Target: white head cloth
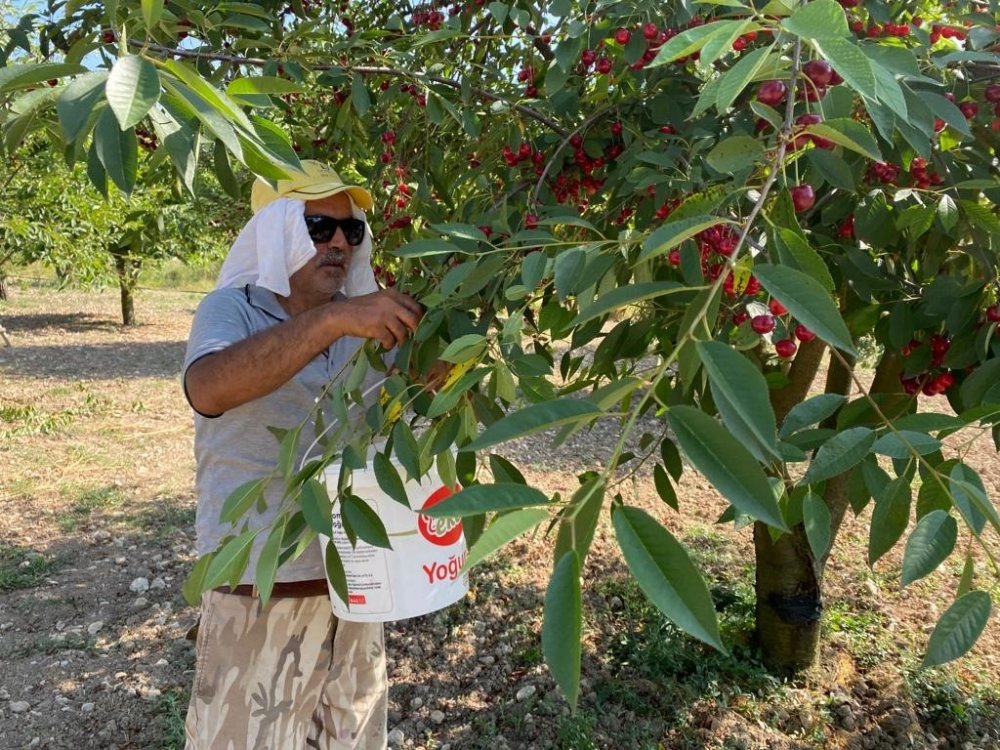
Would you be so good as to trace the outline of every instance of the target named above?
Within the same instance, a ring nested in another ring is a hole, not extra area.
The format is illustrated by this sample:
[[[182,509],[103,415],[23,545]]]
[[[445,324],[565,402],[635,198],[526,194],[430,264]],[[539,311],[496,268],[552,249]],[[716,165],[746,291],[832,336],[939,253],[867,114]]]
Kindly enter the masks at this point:
[[[261,208],[244,227],[233,244],[222,266],[216,285],[216,289],[256,284],[284,297],[290,294],[289,277],[315,256],[317,251],[303,219],[305,205],[304,201],[288,198],[278,198]],[[371,263],[372,244],[370,227],[366,224],[364,241],[355,248],[342,291],[349,297],[372,293],[378,289]],[[365,213],[352,203],[353,217],[366,221]]]

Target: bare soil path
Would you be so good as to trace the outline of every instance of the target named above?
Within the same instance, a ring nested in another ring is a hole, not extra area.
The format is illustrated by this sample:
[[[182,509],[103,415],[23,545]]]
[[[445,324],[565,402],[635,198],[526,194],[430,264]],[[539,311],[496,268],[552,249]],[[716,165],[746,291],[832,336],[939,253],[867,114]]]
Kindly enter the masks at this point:
[[[872,571],[864,564],[867,516],[850,520],[840,535],[828,576],[823,664],[797,684],[780,683],[760,669],[748,640],[753,606],[751,533],[713,524],[725,505],[702,478],[690,473],[681,485],[682,516],[663,506],[644,475],[625,487],[625,501],[642,505],[681,537],[709,575],[733,660],[715,654],[684,636],[650,608],[626,574],[608,525],[602,525],[584,572],[586,618],[583,696],[579,712],[571,716],[540,659],[540,606],[552,559],[546,539],[525,539],[475,572],[470,599],[438,614],[387,626],[392,684],[390,719],[394,746],[415,749],[669,748],[949,748],[1000,749],[1000,628],[996,614],[972,654],[956,665],[924,673],[915,669],[933,621],[951,602],[959,570],[952,563],[902,592],[898,585],[899,550]],[[0,749],[47,748],[182,748],[182,720],[193,668],[193,649],[185,634],[196,618],[179,593],[193,559],[192,425],[178,382],[184,343],[199,294],[149,291],[138,300],[140,326],[120,327],[115,293],[83,293],[15,286],[0,312],[13,346],[0,351]],[[606,425],[555,451],[543,439],[506,446],[505,453],[541,488],[566,494],[579,485],[575,475],[601,461],[613,426]],[[989,439],[980,439],[966,458],[981,470],[991,497],[1000,497],[1000,463]],[[978,556],[979,586],[991,586],[983,555]]]

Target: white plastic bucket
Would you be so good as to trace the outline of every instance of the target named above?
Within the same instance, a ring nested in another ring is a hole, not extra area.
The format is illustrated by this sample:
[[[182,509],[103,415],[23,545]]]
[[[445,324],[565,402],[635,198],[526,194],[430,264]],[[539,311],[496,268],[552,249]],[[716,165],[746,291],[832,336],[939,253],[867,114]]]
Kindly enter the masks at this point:
[[[383,522],[392,546],[392,550],[375,547],[358,538],[356,547],[352,547],[341,522],[339,502],[333,506],[333,539],[320,535],[324,555],[329,542],[335,544],[345,570],[350,606],[329,585],[333,614],[346,621],[367,622],[397,621],[437,611],[460,600],[468,591],[468,573],[458,574],[466,559],[467,549],[460,519],[429,518],[416,512],[453,494],[433,468],[421,481],[408,480],[404,485],[411,509],[405,507],[384,493],[378,485],[370,460],[365,470],[354,470],[352,474],[352,492],[371,506]],[[325,470],[324,477],[331,498],[336,497],[341,466],[333,463]],[[401,477],[404,469],[394,463]]]

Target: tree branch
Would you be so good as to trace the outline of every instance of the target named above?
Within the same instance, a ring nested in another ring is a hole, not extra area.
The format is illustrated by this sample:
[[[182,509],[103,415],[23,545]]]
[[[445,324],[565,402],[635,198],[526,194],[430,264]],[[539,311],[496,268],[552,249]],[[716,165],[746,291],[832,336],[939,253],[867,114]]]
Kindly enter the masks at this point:
[[[137,40],[130,40],[130,46],[150,52],[183,58],[224,62],[253,67],[262,67],[273,60],[237,56],[229,54],[204,52],[144,43]],[[440,84],[460,91],[463,83],[445,77],[423,74],[390,67],[376,66],[349,66],[334,64],[317,64],[310,68],[317,71],[340,70],[367,75],[384,75],[418,80]],[[566,137],[566,129],[558,123],[537,110],[526,105],[513,102],[500,95],[482,89],[474,88],[471,92],[481,98],[493,101],[504,102],[520,113],[541,123],[561,136]]]

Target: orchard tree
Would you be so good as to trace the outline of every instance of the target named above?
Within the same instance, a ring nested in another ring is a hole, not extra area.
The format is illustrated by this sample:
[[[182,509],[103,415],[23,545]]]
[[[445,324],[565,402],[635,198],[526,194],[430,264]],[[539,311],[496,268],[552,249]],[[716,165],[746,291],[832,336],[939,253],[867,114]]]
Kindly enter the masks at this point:
[[[197,202],[174,184],[170,168],[166,168],[158,180],[148,179],[149,185],[126,200],[121,193],[109,192],[103,197],[88,182],[84,164],[70,169],[49,151],[48,144],[35,139],[10,155],[0,173],[5,188],[0,200],[0,277],[8,267],[38,262],[52,269],[61,283],[91,287],[112,282],[119,286],[123,325],[136,324],[135,298],[140,272],[173,257],[189,263],[219,261],[248,213],[242,206],[235,208],[209,174]],[[145,166],[153,167],[154,155],[144,156]]]
[[[239,577],[254,537],[267,535],[258,582],[266,598],[277,565],[330,525],[330,504],[342,504],[350,535],[386,546],[381,524],[363,512],[350,491],[350,469],[360,467],[375,436],[389,438],[374,464],[384,491],[399,496],[400,476],[420,476],[432,466],[463,489],[426,513],[463,518],[473,564],[530,529],[542,529],[554,550],[541,642],[546,659],[571,704],[579,697],[582,567],[599,519],[609,516],[625,562],[650,600],[690,635],[724,651],[707,585],[682,546],[652,515],[628,502],[628,484],[649,471],[666,506],[685,513],[675,485],[685,471],[699,470],[731,505],[719,522],[752,527],[756,558],[757,630],[765,662],[777,672],[796,672],[816,660],[825,566],[846,513],[872,509],[867,561],[872,565],[903,543],[902,586],[928,575],[954,553],[966,561],[954,600],[931,634],[924,664],[939,664],[967,652],[985,626],[993,604],[974,572],[975,556],[992,557],[1000,514],[955,436],[1000,435],[1000,345],[997,341],[998,183],[995,147],[1000,113],[997,3],[795,0],[690,2],[389,4],[293,2],[223,3],[125,0],[112,4],[73,2],[30,20],[35,46],[49,62],[0,68],[0,93],[8,97],[6,129],[41,129],[69,161],[86,157],[92,176],[132,191],[136,133],[154,132],[189,188],[205,141],[221,183],[234,185],[233,162],[271,179],[305,156],[325,159],[372,184],[382,203],[371,218],[383,252],[378,272],[427,304],[427,314],[374,405],[356,390],[378,357],[360,357],[324,401],[343,421],[333,433],[305,424],[284,434],[275,478],[288,486],[280,522],[272,529],[248,530],[240,519],[260,497],[262,481],[244,486],[226,505],[234,536],[195,566],[186,591],[191,595]],[[622,427],[607,463],[585,473],[571,497],[547,497],[491,448],[518,437],[558,427],[557,442],[609,416]],[[456,366],[435,394],[401,375],[442,358]],[[336,460],[345,465],[338,491],[327,494],[316,473]],[[299,443],[323,446],[322,459],[300,468],[291,462]],[[871,383],[858,376],[861,350],[878,354]],[[327,573],[346,599],[343,571],[334,553]]]

